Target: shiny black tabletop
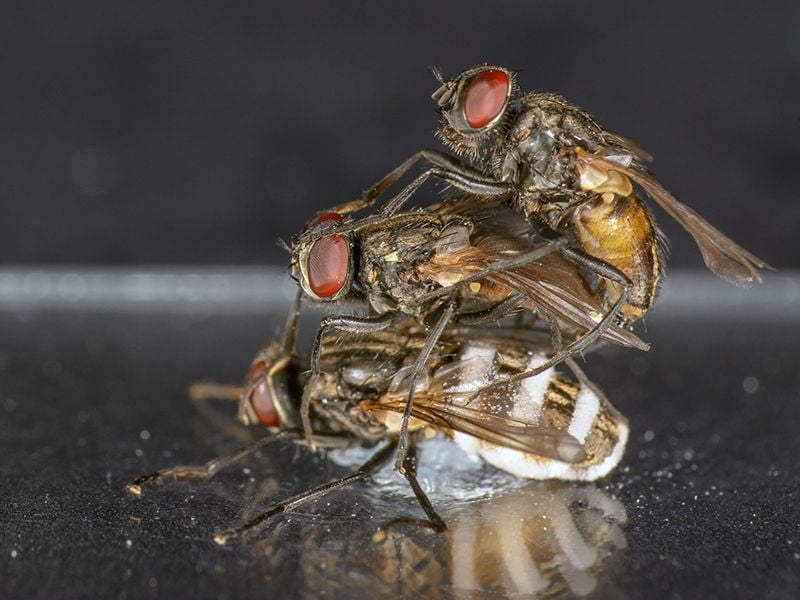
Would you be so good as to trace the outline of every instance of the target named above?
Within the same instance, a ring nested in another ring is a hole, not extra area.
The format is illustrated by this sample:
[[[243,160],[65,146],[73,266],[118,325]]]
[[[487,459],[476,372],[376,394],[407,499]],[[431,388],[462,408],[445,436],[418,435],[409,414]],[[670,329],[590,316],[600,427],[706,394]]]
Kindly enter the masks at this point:
[[[272,519],[258,534],[222,547],[212,541],[214,531],[240,523],[273,501],[350,472],[369,454],[362,448],[315,455],[297,445],[275,444],[207,481],[188,481],[149,488],[137,499],[123,490],[134,476],[172,465],[202,463],[261,434],[234,425],[235,407],[220,404],[211,415],[198,412],[186,396],[187,385],[199,379],[239,383],[256,349],[281,328],[292,287],[270,270],[73,271],[53,270],[0,272],[0,482],[0,594],[5,598],[218,598],[501,597],[539,594],[612,598],[796,598],[800,584],[800,368],[800,284],[792,274],[771,276],[764,287],[739,291],[701,272],[672,273],[660,303],[638,331],[652,346],[650,353],[607,347],[588,355],[585,369],[631,422],[631,438],[621,466],[606,479],[590,484],[524,482],[499,473],[441,440],[430,440],[420,455],[420,480],[450,527],[440,535],[410,523],[388,523],[399,516],[423,516],[407,486],[388,466],[372,479]]]

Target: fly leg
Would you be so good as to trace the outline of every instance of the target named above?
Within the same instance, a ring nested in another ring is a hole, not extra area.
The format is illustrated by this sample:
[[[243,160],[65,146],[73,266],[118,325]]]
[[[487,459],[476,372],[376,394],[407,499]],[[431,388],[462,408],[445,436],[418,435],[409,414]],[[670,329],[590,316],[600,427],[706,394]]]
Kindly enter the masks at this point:
[[[303,296],[302,290],[298,289],[288,314],[283,334],[282,345],[286,356],[294,356],[297,352],[296,346],[299,323],[301,301]]]
[[[389,327],[399,317],[394,313],[386,313],[381,315],[364,317],[341,315],[328,316],[322,319],[312,347],[311,358],[311,376],[303,392],[300,409],[301,421],[307,442],[311,450],[315,449],[309,411],[310,405],[310,397],[314,382],[321,372],[321,367],[320,363],[322,340],[327,330],[332,329],[355,333],[368,333],[380,331]]]
[[[435,177],[456,188],[469,193],[484,197],[501,197],[509,195],[512,191],[511,185],[487,177],[469,167],[459,170],[453,170],[437,167],[432,167],[421,174],[385,204],[379,212],[380,216],[385,217],[390,216],[397,212],[414,193],[421,186],[431,177]]]
[[[354,473],[333,481],[305,491],[272,505],[259,515],[241,526],[216,533],[213,541],[222,546],[232,538],[239,536],[257,527],[272,517],[279,514],[292,510],[297,507],[320,498],[334,491],[353,483],[366,480],[388,460],[395,448],[396,442],[391,442],[380,449]]]
[[[188,393],[192,402],[198,405],[209,400],[225,400],[240,401],[241,396],[244,391],[244,387],[239,385],[220,384],[205,382],[195,382],[189,388]]]
[[[603,319],[610,327],[625,305],[633,287],[632,281],[621,271],[610,264],[573,247],[566,245],[558,248],[562,255],[572,262],[581,266],[599,276],[618,284],[621,288],[620,297]],[[565,236],[546,225],[541,219],[534,215],[529,215],[528,220],[533,230],[539,235],[552,243],[559,239],[563,240]]]
[[[253,441],[253,435],[243,424],[232,421],[228,412],[223,412],[209,401],[214,400],[234,401],[240,405],[246,388],[240,385],[232,385],[207,382],[195,382],[189,388],[188,393],[194,407],[208,422],[218,429],[224,431],[239,442],[245,444]]]
[[[436,512],[431,502],[418,482],[416,475],[416,468],[418,449],[414,442],[410,448],[404,459],[404,467],[401,473],[405,476],[415,495],[418,502],[425,513],[429,520],[428,525],[436,531],[440,532],[446,530],[446,526],[444,522]]]
[[[604,332],[616,323],[622,309],[626,304],[633,285],[631,281],[623,272],[603,261],[574,248],[565,245],[558,250],[569,260],[589,270],[598,275],[616,283],[621,286],[620,296],[611,308],[594,328],[573,342],[541,367],[548,368],[553,365],[549,363],[553,360],[558,359],[555,364],[584,350],[601,338]],[[563,237],[560,233],[546,227],[539,219],[532,218],[528,220],[537,232],[547,239],[555,240]]]
[[[613,324],[614,319],[624,303],[626,297],[622,296],[616,304],[592,330],[574,341],[545,362],[530,370],[497,380],[492,383],[492,387],[506,385],[535,376],[577,354],[588,348],[600,338],[605,330]],[[479,389],[466,400],[470,402],[483,391]]]
[[[604,332],[613,325],[621,309],[627,301],[629,287],[623,289],[619,299],[594,328],[559,351],[551,358],[534,368],[493,382],[491,387],[503,386],[535,376],[577,354],[588,348],[602,337]],[[479,389],[466,400],[468,404],[483,392]],[[630,280],[620,272],[621,277],[630,284]],[[609,274],[617,270],[610,268]]]
[[[249,432],[240,425],[233,424],[228,416],[220,413],[211,405],[210,400],[219,400],[234,401],[238,403],[238,419],[241,424],[248,424],[256,422],[256,418],[245,399],[249,396],[253,388],[252,384],[246,386],[221,384],[209,382],[196,382],[190,386],[189,391],[190,398],[196,409],[210,422],[243,443],[252,441],[253,437]],[[296,341],[302,292],[298,290],[288,315],[282,336],[279,342],[282,350],[282,357],[288,362],[296,362]],[[295,423],[281,423],[285,429],[295,429]],[[287,364],[280,360],[276,360],[274,365],[282,365]]]
[[[618,284],[621,288],[620,296],[602,320],[603,330],[596,335],[595,339],[602,335],[602,332],[617,321],[622,309],[626,304],[634,284],[622,271],[603,261],[574,248],[566,247],[560,250],[566,258],[598,275]],[[588,337],[600,328],[600,323],[595,329],[583,337]],[[588,344],[583,346],[588,347]]]
[[[140,496],[142,492],[142,486],[146,484],[158,483],[166,479],[174,479],[195,478],[208,479],[212,477],[224,468],[263,448],[267,445],[277,441],[298,439],[299,433],[291,431],[283,431],[257,440],[251,444],[228,454],[213,459],[202,465],[179,465],[160,470],[154,473],[139,477],[125,487],[127,491],[136,496]]]
[[[448,323],[455,313],[456,305],[455,300],[450,300],[445,306],[438,320],[428,335],[424,346],[417,357],[413,370],[409,379],[409,389],[407,401],[402,417],[401,429],[399,435],[395,469],[401,473],[405,474],[406,466],[405,460],[407,455],[410,441],[408,427],[412,410],[417,378],[425,367],[435,346]]]
[[[564,362],[576,378],[580,384],[591,391],[611,411],[617,412],[604,393],[586,374],[584,370],[577,364],[573,357],[567,357]],[[549,327],[551,334],[551,344],[556,352],[560,351],[562,347],[562,339],[561,330],[556,320],[548,315],[543,316]]]
[[[501,198],[508,197],[515,191],[511,184],[490,177],[473,167],[445,153],[430,149],[423,149],[413,155],[363,194],[361,199],[346,202],[331,209],[335,213],[347,214],[373,206],[381,195],[419,160],[425,160],[433,166],[422,173],[393,197],[376,213],[343,225],[332,226],[330,230],[339,233],[345,233],[352,230],[356,225],[360,227],[372,224],[396,213],[427,180],[434,177],[462,191],[486,198]],[[321,234],[317,232],[312,238]]]
[[[438,178],[461,190],[483,196],[500,197],[511,192],[511,186],[486,175],[479,170],[448,154],[432,149],[422,149],[411,156],[364,193],[360,201],[348,203],[349,210],[371,207],[383,193],[403,176],[418,161],[423,160],[433,166],[420,175],[382,208],[380,212],[381,216],[388,216],[397,211],[414,192],[430,177]]]
[[[527,298],[520,294],[514,294],[485,310],[462,314],[457,316],[455,320],[459,325],[474,326],[478,326],[496,322],[513,313],[523,305]]]

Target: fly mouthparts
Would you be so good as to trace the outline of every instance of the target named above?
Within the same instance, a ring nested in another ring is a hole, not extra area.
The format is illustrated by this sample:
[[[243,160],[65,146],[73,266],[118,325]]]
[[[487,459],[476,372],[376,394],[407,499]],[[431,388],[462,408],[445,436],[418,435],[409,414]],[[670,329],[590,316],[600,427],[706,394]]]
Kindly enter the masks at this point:
[[[436,102],[439,107],[444,107],[448,105],[451,101],[454,92],[452,84],[446,83],[441,86],[432,94],[431,98]]]

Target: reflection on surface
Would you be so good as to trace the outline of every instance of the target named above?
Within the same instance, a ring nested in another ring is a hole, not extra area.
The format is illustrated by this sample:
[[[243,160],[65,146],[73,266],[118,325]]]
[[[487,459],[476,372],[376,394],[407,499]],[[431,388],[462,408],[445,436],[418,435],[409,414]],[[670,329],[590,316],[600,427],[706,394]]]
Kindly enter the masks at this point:
[[[536,484],[470,507],[455,519],[448,539],[450,583],[456,590],[499,590],[514,594],[548,594],[567,589],[574,594],[587,595],[597,586],[596,574],[614,550],[626,547],[621,526],[627,521],[623,505],[594,486],[575,486]]]
[[[587,595],[597,588],[600,574],[609,557],[626,546],[622,527],[628,518],[621,503],[591,484],[569,484],[549,482],[535,482],[491,498],[463,504],[445,514],[449,529],[444,534],[434,534],[419,525],[398,520],[376,530],[369,522],[353,529],[342,522],[305,520],[283,523],[254,546],[266,576],[273,581],[282,578],[281,565],[298,562],[303,570],[297,579],[304,596],[344,597],[354,593],[364,597],[395,596],[449,597],[520,596],[542,597]]]

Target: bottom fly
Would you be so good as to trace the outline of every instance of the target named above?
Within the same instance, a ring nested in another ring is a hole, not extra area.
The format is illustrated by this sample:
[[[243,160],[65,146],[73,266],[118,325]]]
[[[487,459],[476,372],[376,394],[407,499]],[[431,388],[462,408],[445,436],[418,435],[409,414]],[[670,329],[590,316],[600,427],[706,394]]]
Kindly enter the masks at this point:
[[[585,377],[572,378],[551,369],[510,386],[492,387],[492,382],[524,372],[546,361],[552,354],[546,333],[512,326],[489,329],[458,327],[446,330],[436,347],[424,376],[417,379],[411,423],[413,446],[403,472],[434,529],[446,528],[416,479],[415,448],[423,436],[441,432],[464,450],[476,454],[495,467],[524,478],[591,481],[607,475],[621,460],[628,437],[628,422]],[[296,305],[290,316],[284,339],[271,341],[254,358],[244,387],[228,387],[200,384],[193,387],[194,398],[227,396],[239,402],[239,419],[246,424],[261,424],[276,433],[235,452],[199,466],[177,466],[138,478],[126,488],[138,497],[144,484],[168,479],[213,477],[220,470],[272,442],[282,440],[305,443],[299,424],[300,392],[309,384],[311,414],[318,447],[341,447],[354,438],[373,443],[388,439],[364,465],[351,475],[301,493],[268,507],[264,513],[239,527],[216,534],[215,539],[220,545],[278,515],[355,482],[366,480],[390,458],[395,447],[414,361],[427,335],[414,320],[403,321],[389,329],[366,336],[329,332],[321,358],[322,376],[311,383],[301,371],[294,348],[297,319]]]

